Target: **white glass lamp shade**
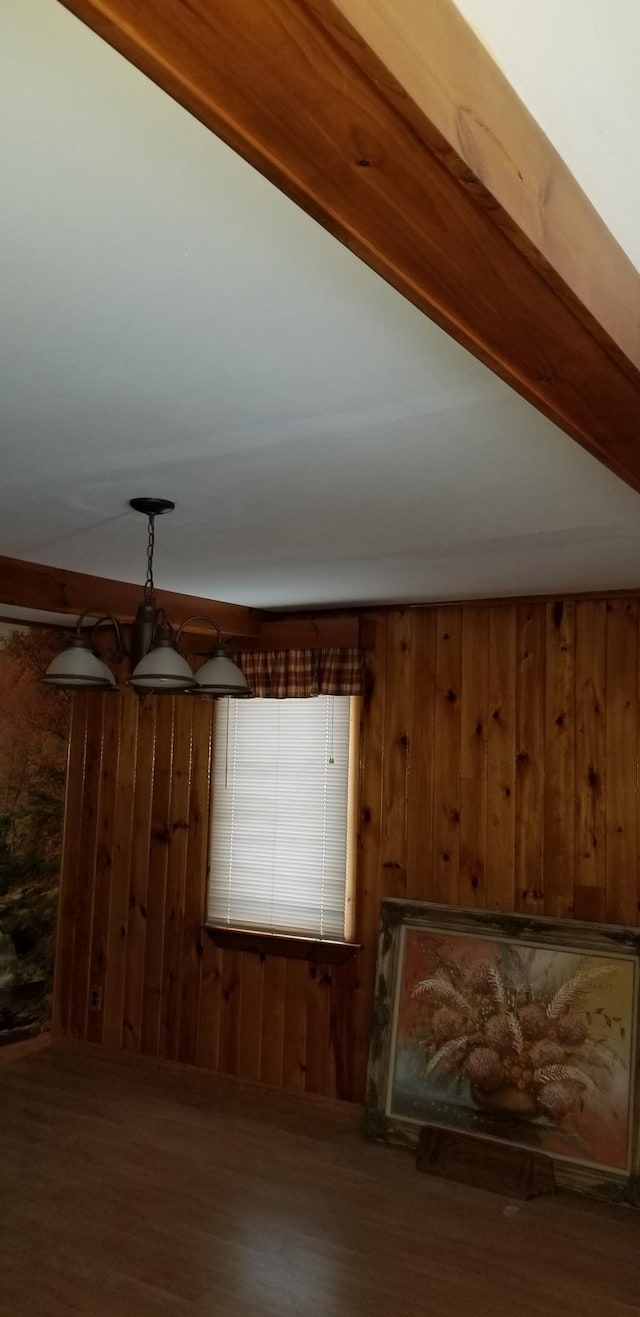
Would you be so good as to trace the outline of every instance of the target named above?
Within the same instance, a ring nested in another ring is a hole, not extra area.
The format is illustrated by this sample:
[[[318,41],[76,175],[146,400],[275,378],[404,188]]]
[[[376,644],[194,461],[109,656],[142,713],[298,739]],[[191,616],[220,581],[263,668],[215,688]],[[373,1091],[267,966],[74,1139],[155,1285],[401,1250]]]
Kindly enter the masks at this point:
[[[251,695],[246,679],[240,668],[231,660],[221,645],[214,655],[205,662],[195,675],[196,687],[194,694],[199,694],[213,696],[232,696],[241,697]]]
[[[138,662],[128,683],[141,693],[177,693],[195,690],[196,681],[187,662],[170,641],[162,640]]]
[[[89,637],[77,633],[71,639],[63,651],[51,661],[42,679],[43,683],[70,691],[79,690],[117,690],[116,679],[108,666],[91,651]]]

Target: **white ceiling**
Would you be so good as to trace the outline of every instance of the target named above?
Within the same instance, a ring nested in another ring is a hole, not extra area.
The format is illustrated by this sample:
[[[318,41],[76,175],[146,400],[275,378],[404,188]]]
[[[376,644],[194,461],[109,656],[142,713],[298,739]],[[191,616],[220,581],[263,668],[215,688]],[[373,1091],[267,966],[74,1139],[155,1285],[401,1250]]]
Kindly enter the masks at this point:
[[[101,575],[139,581],[144,575],[145,526],[127,506],[130,496],[145,494],[175,498],[177,511],[157,525],[156,579],[164,587],[251,605],[279,607],[438,599],[636,586],[640,561],[639,498],[498,380],[53,0],[5,0],[0,9],[3,240],[0,253],[2,318],[0,553]]]

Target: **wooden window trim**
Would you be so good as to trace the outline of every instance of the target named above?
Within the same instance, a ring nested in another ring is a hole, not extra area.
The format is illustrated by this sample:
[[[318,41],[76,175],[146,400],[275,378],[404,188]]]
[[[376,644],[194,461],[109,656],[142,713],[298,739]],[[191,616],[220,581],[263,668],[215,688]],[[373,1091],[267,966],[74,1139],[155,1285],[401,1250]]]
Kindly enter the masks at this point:
[[[263,958],[268,955],[309,961],[324,964],[342,964],[361,949],[361,944],[353,942],[329,941],[283,934],[278,934],[206,924],[204,930],[217,946],[230,950],[234,950],[256,954]]]

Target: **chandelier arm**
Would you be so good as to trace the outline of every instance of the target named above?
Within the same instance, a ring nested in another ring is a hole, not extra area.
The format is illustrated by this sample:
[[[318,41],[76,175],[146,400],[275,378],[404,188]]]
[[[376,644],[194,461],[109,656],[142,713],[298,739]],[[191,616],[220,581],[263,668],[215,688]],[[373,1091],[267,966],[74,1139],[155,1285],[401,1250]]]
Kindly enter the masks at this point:
[[[198,621],[206,623],[214,628],[217,634],[218,645],[223,645],[222,632],[220,626],[214,619],[203,615],[193,615],[184,620],[177,631],[175,643],[178,648],[183,632],[190,623]]]
[[[90,636],[91,644],[93,647],[94,639],[94,635],[98,627],[106,623],[110,623],[114,628],[117,640],[117,648],[116,652],[109,656],[112,662],[119,663],[123,661],[127,652],[124,645],[124,641],[121,627],[115,616],[109,613],[105,613],[96,620],[91,629]],[[81,616],[91,615],[86,613]]]
[[[87,609],[78,616],[75,627],[75,634],[81,634],[83,630],[92,631],[97,623],[93,623],[91,628],[83,628],[83,623],[85,618],[90,618],[94,619],[99,612],[99,609]],[[103,616],[107,615],[101,615],[101,621]]]

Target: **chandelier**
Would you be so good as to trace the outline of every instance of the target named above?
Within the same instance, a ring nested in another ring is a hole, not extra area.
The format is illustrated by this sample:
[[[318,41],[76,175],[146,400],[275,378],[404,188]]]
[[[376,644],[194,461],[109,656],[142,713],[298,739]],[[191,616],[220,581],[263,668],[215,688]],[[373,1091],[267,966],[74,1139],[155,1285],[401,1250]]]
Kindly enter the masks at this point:
[[[42,679],[48,685],[70,691],[87,690],[117,690],[117,682],[113,672],[97,651],[96,638],[99,628],[109,624],[115,632],[116,649],[106,656],[117,665],[128,657],[133,671],[126,683],[142,695],[149,693],[188,694],[213,697],[224,696],[246,697],[250,693],[244,674],[228,655],[222,641],[221,629],[213,618],[197,615],[187,618],[175,634],[162,609],[156,606],[154,595],[153,561],[155,542],[155,518],[174,510],[175,504],[168,499],[133,498],[129,506],[147,517],[148,528],[147,551],[147,570],[142,599],[131,627],[130,649],[126,650],[122,626],[114,616],[97,608],[87,610],[78,618],[75,630],[61,653],[52,660]],[[186,627],[193,622],[205,623],[216,631],[216,647],[204,664],[194,673],[180,650],[180,643]],[[90,626],[84,623],[87,618],[95,619]]]

